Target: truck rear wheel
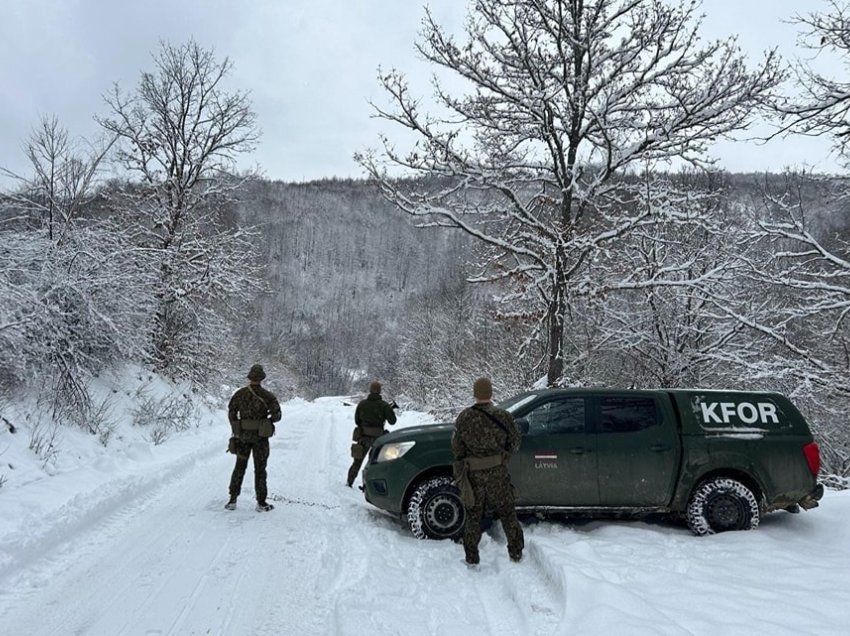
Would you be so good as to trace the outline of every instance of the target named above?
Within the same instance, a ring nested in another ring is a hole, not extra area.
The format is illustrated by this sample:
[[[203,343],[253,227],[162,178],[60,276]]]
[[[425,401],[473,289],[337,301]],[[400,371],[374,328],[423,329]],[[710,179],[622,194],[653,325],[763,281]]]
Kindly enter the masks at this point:
[[[730,478],[714,478],[701,483],[692,494],[687,510],[687,523],[693,533],[699,536],[708,535],[731,530],[747,530],[754,529],[759,525],[760,515],[758,503],[754,493],[742,483]]]
[[[443,476],[429,479],[422,482],[414,490],[407,509],[407,520],[413,535],[420,539],[448,539],[457,540],[462,536],[465,518],[465,513],[458,491],[451,478]]]

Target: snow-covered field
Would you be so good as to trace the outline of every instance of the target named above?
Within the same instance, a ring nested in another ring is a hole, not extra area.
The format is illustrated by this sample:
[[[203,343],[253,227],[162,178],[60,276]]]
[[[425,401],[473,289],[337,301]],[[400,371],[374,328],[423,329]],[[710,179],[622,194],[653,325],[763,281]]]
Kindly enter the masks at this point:
[[[128,431],[104,449],[69,433],[51,476],[40,470],[8,466],[22,442],[3,428],[0,438],[0,472],[9,478],[0,490],[0,633],[7,635],[86,635],[223,634],[243,635],[480,634],[817,634],[850,634],[850,492],[828,492],[818,509],[797,515],[782,512],[767,516],[757,531],[695,538],[682,526],[632,521],[548,522],[525,520],[527,557],[519,564],[509,562],[500,530],[493,528],[483,538],[480,570],[471,572],[462,562],[462,547],[451,542],[416,541],[400,523],[368,505],[358,490],[344,487],[353,412],[339,397],[308,402],[298,399],[286,403],[269,460],[269,491],[277,509],[267,514],[253,511],[251,467],[237,511],[223,510],[233,458],[224,452],[229,432],[225,412],[212,413],[208,423],[154,446]],[[401,413],[401,427],[429,420],[423,414]]]

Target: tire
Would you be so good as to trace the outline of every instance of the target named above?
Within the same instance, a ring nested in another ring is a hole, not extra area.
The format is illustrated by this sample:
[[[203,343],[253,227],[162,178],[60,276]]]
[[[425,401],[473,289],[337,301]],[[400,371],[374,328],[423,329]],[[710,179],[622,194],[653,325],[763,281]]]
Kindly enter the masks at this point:
[[[760,520],[760,509],[755,495],[749,488],[739,481],[729,478],[715,478],[703,482],[695,489],[689,502],[686,516],[688,525],[692,532],[698,536],[709,535],[726,531],[756,529]]]
[[[416,538],[441,540],[446,539],[459,540],[464,532],[465,513],[458,490],[450,477],[443,476],[428,479],[416,486],[409,502],[407,512],[407,520],[412,533]]]

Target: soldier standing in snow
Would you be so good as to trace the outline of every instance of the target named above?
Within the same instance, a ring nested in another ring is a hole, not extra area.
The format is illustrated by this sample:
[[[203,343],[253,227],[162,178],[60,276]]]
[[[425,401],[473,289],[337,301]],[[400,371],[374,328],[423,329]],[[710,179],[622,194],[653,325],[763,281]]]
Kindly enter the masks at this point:
[[[267,501],[267,475],[266,468],[269,455],[269,439],[275,432],[274,423],[281,419],[281,411],[279,402],[275,395],[261,386],[261,382],[266,376],[262,366],[256,363],[251,368],[247,376],[249,384],[236,391],[229,402],[228,415],[232,431],[228,451],[236,455],[236,463],[231,477],[229,489],[230,497],[225,507],[229,511],[235,509],[250,455],[253,455],[255,481],[254,486],[258,511],[268,511],[274,508]]]
[[[353,462],[349,469],[347,479],[347,485],[351,488],[369,449],[377,438],[385,433],[384,423],[391,425],[395,424],[397,419],[393,409],[398,407],[395,402],[388,403],[382,399],[381,393],[382,385],[374,380],[369,387],[369,393],[367,397],[359,402],[356,408],[354,417],[356,426],[353,432],[351,451]]]
[[[511,561],[521,560],[524,543],[524,535],[518,521],[515,505],[515,495],[507,465],[511,456],[520,446],[521,434],[511,414],[491,404],[492,384],[488,378],[483,377],[474,381],[473,392],[476,404],[463,410],[457,417],[452,438],[452,449],[456,461],[454,466],[455,478],[459,484],[466,513],[465,528],[463,540],[466,562],[471,565],[479,564],[480,524],[487,502],[501,521],[507,540],[507,547]]]

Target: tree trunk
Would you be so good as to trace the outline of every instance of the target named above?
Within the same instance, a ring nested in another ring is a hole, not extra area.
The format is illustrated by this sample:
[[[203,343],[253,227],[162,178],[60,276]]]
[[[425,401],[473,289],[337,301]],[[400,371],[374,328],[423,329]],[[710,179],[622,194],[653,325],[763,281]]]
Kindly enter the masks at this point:
[[[547,383],[547,387],[554,387],[558,385],[563,375],[564,366],[562,342],[564,325],[563,318],[563,308],[558,306],[559,303],[553,302],[549,312],[549,331]]]
[[[547,310],[548,338],[547,386],[552,387],[558,386],[562,378],[564,370],[563,345],[564,327],[564,319],[567,307],[566,286],[562,254],[558,253],[556,257],[552,297]]]

